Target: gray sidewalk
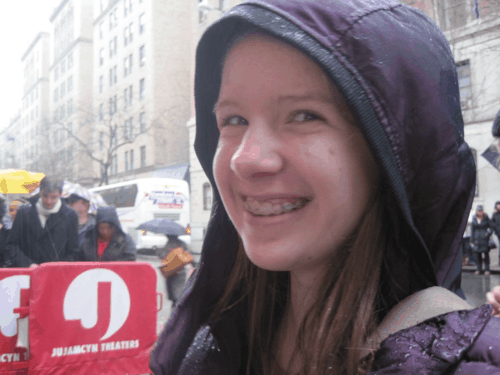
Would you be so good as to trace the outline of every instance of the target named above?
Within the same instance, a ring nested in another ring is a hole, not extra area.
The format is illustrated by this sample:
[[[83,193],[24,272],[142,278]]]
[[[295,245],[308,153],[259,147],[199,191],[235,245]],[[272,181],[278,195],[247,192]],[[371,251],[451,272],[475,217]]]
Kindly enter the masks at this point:
[[[499,255],[499,250],[497,247],[496,249],[492,249],[489,253],[490,257],[490,272],[493,274],[500,274]],[[462,266],[463,272],[475,272],[477,268],[474,264],[473,266]],[[483,266],[483,273],[484,271],[484,264]]]

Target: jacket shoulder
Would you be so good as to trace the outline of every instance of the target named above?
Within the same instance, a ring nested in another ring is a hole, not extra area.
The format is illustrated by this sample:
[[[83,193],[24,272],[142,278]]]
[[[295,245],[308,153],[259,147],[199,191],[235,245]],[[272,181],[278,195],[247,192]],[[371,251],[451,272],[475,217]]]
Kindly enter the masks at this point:
[[[473,360],[477,361],[475,369],[479,370],[484,366],[491,366],[495,363],[500,363],[500,341],[492,338],[500,336],[500,320],[491,316],[492,306],[485,305],[478,308],[467,310],[455,311],[434,317],[412,327],[401,330],[391,335],[381,343],[379,350],[375,354],[375,359],[369,374],[383,373],[402,374],[416,373],[449,374]],[[500,368],[496,365],[495,372],[486,372],[486,374],[495,373],[500,373]],[[491,351],[498,354],[489,357]],[[480,371],[470,373],[485,373]]]

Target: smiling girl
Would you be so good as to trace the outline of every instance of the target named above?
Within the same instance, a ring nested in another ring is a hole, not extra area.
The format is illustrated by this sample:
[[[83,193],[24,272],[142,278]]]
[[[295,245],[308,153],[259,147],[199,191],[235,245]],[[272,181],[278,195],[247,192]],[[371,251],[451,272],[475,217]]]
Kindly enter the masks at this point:
[[[472,309],[462,298],[459,247],[473,196],[475,169],[472,155],[464,139],[455,65],[447,43],[439,29],[419,11],[389,0],[375,2],[366,0],[328,1],[269,0],[248,2],[232,9],[206,32],[198,46],[195,88],[197,124],[196,153],[214,188],[215,202],[202,253],[201,265],[164,330],[151,357],[151,367],[155,374],[390,374],[451,374],[461,370],[482,373],[500,356],[489,352],[482,360],[484,345],[500,346],[489,337],[500,332],[500,320],[491,316],[491,306]]]

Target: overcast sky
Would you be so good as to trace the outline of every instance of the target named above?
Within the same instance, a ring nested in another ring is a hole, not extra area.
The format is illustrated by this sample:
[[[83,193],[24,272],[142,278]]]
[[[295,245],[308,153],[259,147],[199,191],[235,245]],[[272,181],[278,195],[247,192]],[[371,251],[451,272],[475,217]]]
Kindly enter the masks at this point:
[[[28,48],[35,37],[40,31],[50,32],[50,23],[49,18],[52,13],[55,6],[61,2],[61,0],[0,0],[0,49],[2,58],[0,60],[0,81],[2,85],[0,92],[0,130],[6,127],[10,119],[15,115],[21,104],[23,72],[21,62],[21,57]]]

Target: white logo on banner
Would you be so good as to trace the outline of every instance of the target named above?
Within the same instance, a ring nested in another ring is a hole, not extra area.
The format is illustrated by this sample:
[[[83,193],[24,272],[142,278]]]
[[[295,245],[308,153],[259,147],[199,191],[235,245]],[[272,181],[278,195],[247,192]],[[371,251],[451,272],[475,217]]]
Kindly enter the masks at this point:
[[[30,285],[30,275],[14,275],[16,276],[11,276],[4,279],[0,280],[0,329],[3,335],[7,337],[14,337],[17,333],[17,319],[20,315],[13,312],[14,309],[20,307],[20,299],[21,289],[29,289]]]
[[[98,316],[98,282],[111,282],[111,287],[110,321],[107,331],[100,340],[104,340],[108,338],[118,331],[123,325],[127,319],[130,309],[130,294],[127,286],[121,277],[111,270],[98,268],[85,271],[74,279],[68,288],[64,300],[64,316],[66,320],[80,320],[83,327],[88,329],[92,328],[97,324]]]

